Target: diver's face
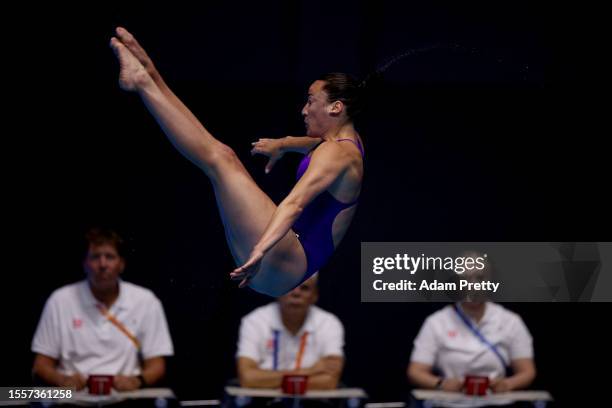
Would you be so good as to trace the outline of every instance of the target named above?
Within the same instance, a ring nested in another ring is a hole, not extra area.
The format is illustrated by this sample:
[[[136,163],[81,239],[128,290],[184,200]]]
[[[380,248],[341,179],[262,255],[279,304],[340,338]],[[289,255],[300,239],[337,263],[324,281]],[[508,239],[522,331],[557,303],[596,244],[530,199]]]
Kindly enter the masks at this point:
[[[303,115],[306,128],[306,135],[313,137],[321,137],[329,126],[330,113],[331,105],[328,100],[328,93],[324,90],[325,82],[321,80],[317,80],[309,87],[308,94],[308,98],[306,103],[302,110],[302,115]]]

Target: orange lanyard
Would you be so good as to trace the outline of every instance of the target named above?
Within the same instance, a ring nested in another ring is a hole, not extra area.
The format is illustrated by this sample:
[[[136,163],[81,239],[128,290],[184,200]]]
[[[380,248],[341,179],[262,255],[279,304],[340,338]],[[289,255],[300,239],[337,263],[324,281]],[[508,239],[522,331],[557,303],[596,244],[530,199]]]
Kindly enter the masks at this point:
[[[96,306],[102,315],[109,321],[114,325],[124,334],[129,338],[138,350],[140,350],[140,343],[136,337],[114,316],[112,315],[104,305],[100,304],[96,304]]]
[[[300,347],[298,353],[296,357],[295,368],[295,370],[299,370],[301,367],[302,360],[304,352],[306,345],[306,341],[308,336],[308,332],[304,332],[302,336],[301,335]]]

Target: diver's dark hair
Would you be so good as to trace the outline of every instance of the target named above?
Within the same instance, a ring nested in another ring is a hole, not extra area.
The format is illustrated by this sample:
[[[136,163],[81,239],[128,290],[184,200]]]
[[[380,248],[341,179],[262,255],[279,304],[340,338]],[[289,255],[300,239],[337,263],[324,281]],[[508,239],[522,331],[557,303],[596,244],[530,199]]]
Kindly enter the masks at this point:
[[[323,75],[317,79],[326,82],[323,88],[327,94],[329,102],[340,101],[346,106],[346,112],[349,119],[354,119],[362,112],[365,100],[361,83],[353,76],[349,74],[337,72],[331,72]]]
[[[408,50],[391,58],[372,72],[366,76],[363,80],[359,80],[352,75],[346,73],[332,72],[323,75],[317,79],[325,82],[323,89],[327,92],[329,102],[338,101],[343,102],[346,107],[347,117],[352,120],[356,118],[363,112],[370,95],[376,86],[382,79],[384,72],[397,62],[406,57],[422,53],[437,48],[438,45],[424,47]]]

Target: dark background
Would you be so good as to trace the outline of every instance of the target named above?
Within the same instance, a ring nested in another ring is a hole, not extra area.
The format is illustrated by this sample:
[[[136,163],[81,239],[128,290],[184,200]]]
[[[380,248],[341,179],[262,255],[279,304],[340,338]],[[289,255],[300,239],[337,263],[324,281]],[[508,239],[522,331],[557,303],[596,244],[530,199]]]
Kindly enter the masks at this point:
[[[251,140],[302,134],[301,110],[308,85],[325,71],[346,71],[362,77],[396,54],[431,44],[462,44],[459,50],[444,48],[403,59],[388,69],[366,116],[359,126],[366,148],[366,175],[359,211],[348,234],[320,278],[320,305],[338,315],[345,325],[347,362],[343,379],[346,384],[363,387],[375,401],[403,399],[409,389],[404,376],[414,338],[424,318],[442,304],[360,304],[359,283],[360,241],[604,241],[610,239],[604,172],[607,157],[601,132],[593,128],[591,101],[594,87],[586,62],[590,10],[541,6],[526,2],[429,2],[425,5],[385,1],[271,1],[149,5],[29,6],[4,16],[19,23],[5,38],[5,65],[16,72],[5,77],[5,86],[18,90],[11,97],[3,153],[5,233],[3,350],[9,350],[0,373],[0,385],[23,385],[29,382],[32,356],[28,348],[44,302],[53,289],[81,278],[82,236],[87,226],[103,224],[118,229],[129,241],[127,280],[150,287],[164,303],[177,353],[170,363],[170,382],[181,399],[219,398],[224,382],[235,375],[233,361],[239,317],[270,300],[248,290],[238,290],[226,275],[233,267],[209,183],[203,174],[174,151],[136,96],[117,89],[117,64],[107,44],[115,25],[126,25],[149,51],[167,81],[214,135],[234,148],[261,187],[277,202],[290,190],[299,157],[287,156],[267,177],[263,174],[264,159],[248,155]],[[509,308],[521,314],[534,337],[538,377],[533,388],[550,390],[562,407],[579,401],[580,390],[591,389],[603,356],[609,356],[601,323],[610,311],[610,304],[509,304]]]

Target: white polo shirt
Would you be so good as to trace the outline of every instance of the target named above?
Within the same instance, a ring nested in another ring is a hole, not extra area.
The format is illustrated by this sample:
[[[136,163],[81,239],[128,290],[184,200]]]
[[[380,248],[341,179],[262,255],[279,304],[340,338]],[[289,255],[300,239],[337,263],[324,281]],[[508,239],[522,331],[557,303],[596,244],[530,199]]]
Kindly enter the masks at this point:
[[[237,357],[247,357],[257,362],[259,368],[269,370],[274,369],[274,361],[276,356],[278,370],[295,370],[296,360],[304,334],[306,333],[305,342],[301,365],[302,368],[310,367],[323,357],[332,356],[338,356],[343,357],[344,335],[344,329],[342,324],[336,316],[313,305],[309,309],[305,322],[296,335],[292,335],[283,325],[281,317],[280,306],[276,301],[258,308],[242,318],[238,342]]]
[[[96,306],[99,302],[94,297],[86,280],[56,289],[46,303],[32,342],[32,351],[59,360],[58,371],[68,375],[78,372],[85,375],[96,374],[121,375],[138,375],[140,371],[137,349],[134,343],[102,314]],[[150,290],[124,281],[119,281],[119,296],[109,310],[139,341],[144,359],[153,357],[173,355],[173,346],[161,302]]]
[[[505,376],[505,367],[496,354],[473,333],[457,313],[452,305],[448,305],[427,318],[415,340],[411,358],[412,362],[418,362],[438,368],[446,378],[463,378],[468,374],[483,376],[494,378]],[[514,360],[524,358],[533,358],[532,337],[520,316],[498,304],[487,302],[485,306],[485,312],[479,323],[472,322],[489,342],[495,345],[508,365]]]

